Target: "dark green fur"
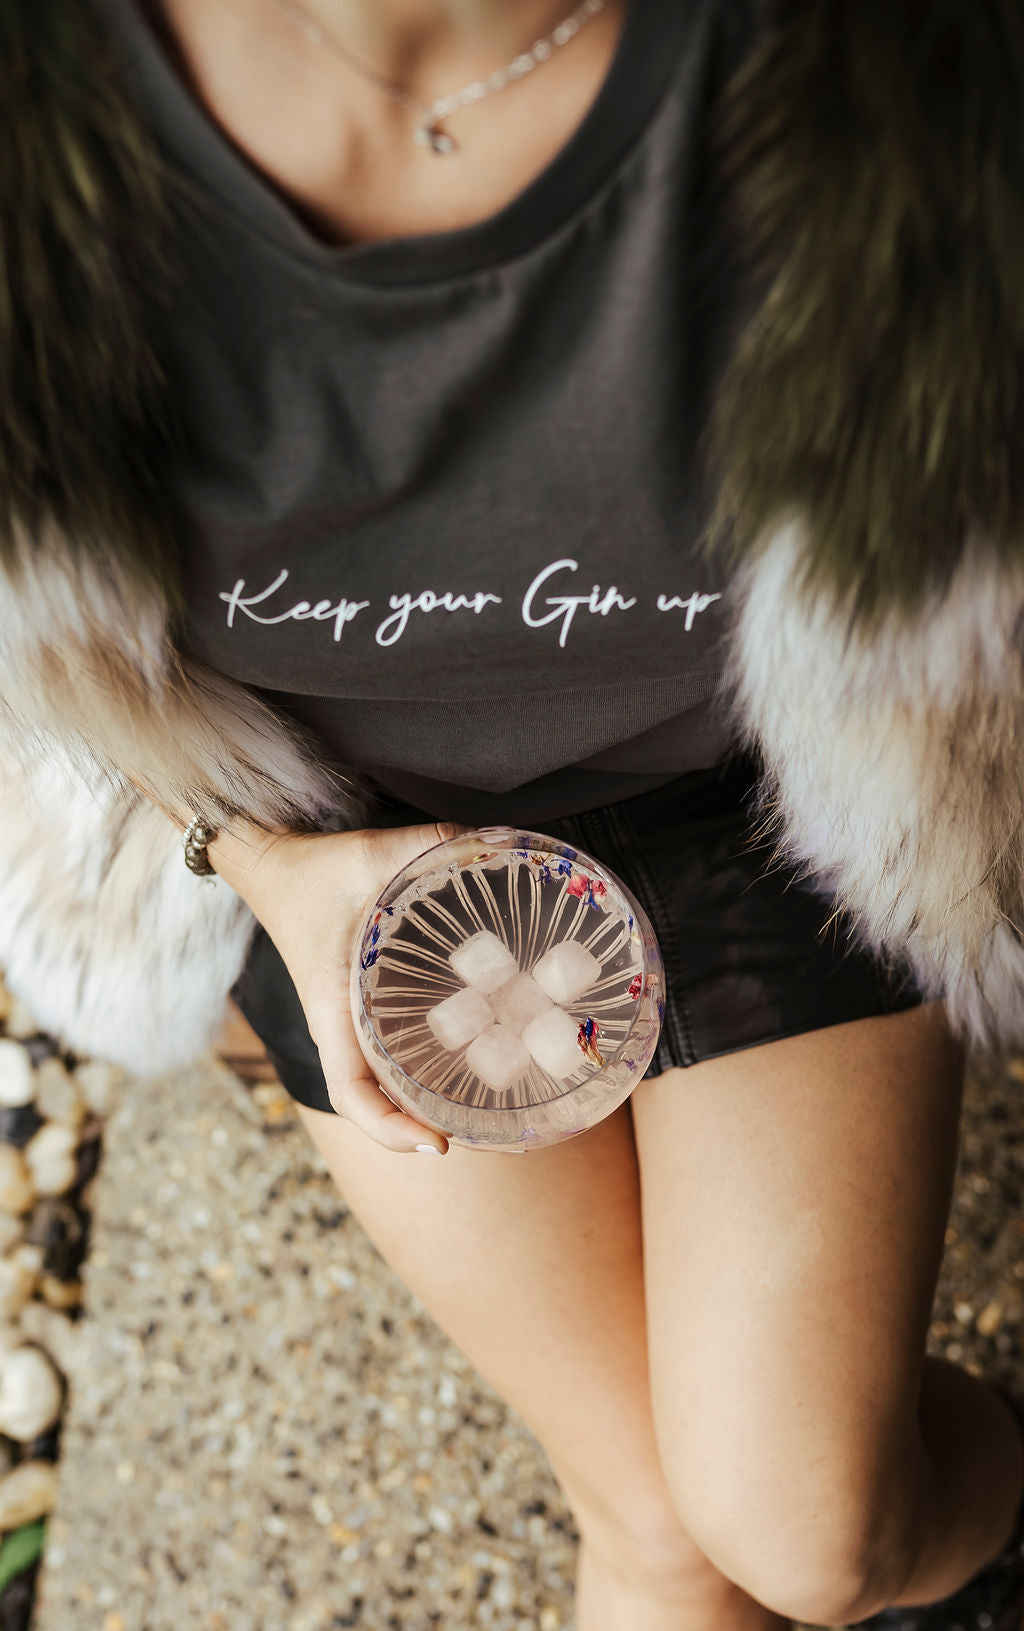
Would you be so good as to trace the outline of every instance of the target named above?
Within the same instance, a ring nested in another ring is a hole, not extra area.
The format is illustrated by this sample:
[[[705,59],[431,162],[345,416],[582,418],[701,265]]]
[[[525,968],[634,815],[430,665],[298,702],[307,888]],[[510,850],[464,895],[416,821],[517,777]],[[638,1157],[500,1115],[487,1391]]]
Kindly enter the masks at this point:
[[[0,0],[0,558],[10,568],[15,521],[35,535],[48,518],[65,528],[72,547],[108,558],[113,550],[128,567],[134,582],[161,585],[172,612],[177,606],[177,552],[164,481],[160,479],[170,428],[163,414],[160,367],[147,341],[146,304],[166,298],[167,187],[133,109],[119,90],[117,71],[86,0]]]
[[[748,553],[771,525],[800,507],[814,534],[808,574],[817,586],[835,590],[865,619],[894,602],[909,607],[954,569],[970,535],[1008,558],[1024,554],[1024,6],[1016,0],[769,0],[769,24],[727,91],[720,131],[722,161],[757,297],[756,311],[722,384],[711,439],[720,496],[712,540]]]

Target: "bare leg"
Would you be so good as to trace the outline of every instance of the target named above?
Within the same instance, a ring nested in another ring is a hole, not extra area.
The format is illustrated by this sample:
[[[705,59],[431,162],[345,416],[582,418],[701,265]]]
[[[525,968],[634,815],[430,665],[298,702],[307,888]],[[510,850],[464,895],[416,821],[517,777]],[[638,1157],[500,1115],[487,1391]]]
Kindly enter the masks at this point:
[[[680,1582],[666,1592],[663,1586],[651,1586],[632,1577],[624,1578],[611,1567],[585,1534],[581,1538],[576,1585],[576,1631],[672,1631],[716,1626],[732,1631],[786,1631],[791,1622],[772,1615],[740,1589],[726,1582],[701,1558],[691,1580]]]
[[[382,1254],[456,1344],[521,1415],[546,1449],[582,1533],[577,1631],[767,1631],[780,1625],[711,1567],[682,1527],[663,1477],[655,1444],[648,1383],[638,1174],[629,1108],[625,1106],[598,1127],[560,1146],[517,1157],[452,1147],[446,1158],[398,1155],[383,1149],[338,1117],[301,1108],[302,1118],[347,1200]]]
[[[956,1590],[1007,1543],[1024,1479],[1019,1433],[993,1389],[923,1359],[954,1171],[962,1076],[961,1060],[937,1011],[927,1008],[809,1033],[639,1084],[632,1103],[642,1182],[652,1395],[663,1465],[681,1518],[720,1570],[777,1611],[816,1624],[847,1624],[893,1603],[931,1602]]]

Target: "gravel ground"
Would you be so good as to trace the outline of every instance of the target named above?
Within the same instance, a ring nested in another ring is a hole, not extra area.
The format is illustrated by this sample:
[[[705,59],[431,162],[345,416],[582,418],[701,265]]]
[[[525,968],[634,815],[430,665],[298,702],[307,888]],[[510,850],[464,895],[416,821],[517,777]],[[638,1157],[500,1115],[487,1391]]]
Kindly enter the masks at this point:
[[[569,1624],[575,1532],[539,1445],[396,1280],[346,1209],[281,1090],[266,1086],[249,1095],[226,1069],[214,1064],[169,1084],[129,1087],[107,1127],[85,1282],[88,1312],[72,1371],[59,1497],[40,1580],[37,1631],[320,1631],[347,1628],[494,1626],[504,1631],[558,1631]]]
[[[494,1627],[498,1631],[569,1631],[576,1531],[538,1443],[392,1275],[343,1204],[281,1091],[271,1084],[247,1091],[223,1065],[213,1062],[172,1083],[127,1086],[106,1130],[85,1282],[87,1316],[78,1328],[56,1515],[51,1519],[34,1631],[319,1631]],[[1015,1066],[971,1087],[962,1158],[932,1341],[934,1350],[1009,1381],[1020,1381],[1024,1283],[1024,1067]]]

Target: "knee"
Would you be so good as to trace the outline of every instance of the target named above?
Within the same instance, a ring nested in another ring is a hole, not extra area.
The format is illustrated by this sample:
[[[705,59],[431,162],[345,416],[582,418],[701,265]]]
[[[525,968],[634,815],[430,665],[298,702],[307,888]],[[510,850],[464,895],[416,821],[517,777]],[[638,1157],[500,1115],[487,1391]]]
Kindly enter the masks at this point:
[[[884,1481],[849,1474],[830,1465],[825,1476],[815,1466],[785,1467],[783,1457],[759,1468],[741,1456],[730,1471],[720,1454],[711,1466],[675,1485],[676,1503],[683,1524],[708,1560],[722,1575],[774,1614],[803,1625],[851,1625],[888,1607],[901,1592],[912,1562],[910,1527],[899,1479],[887,1488]]]
[[[907,1572],[899,1557],[894,1557],[885,1535],[879,1536],[870,1522],[861,1526],[825,1513],[816,1516],[813,1525],[780,1526],[777,1521],[763,1526],[760,1534],[751,1534],[749,1524],[757,1515],[741,1514],[742,1527],[707,1535],[701,1543],[709,1560],[722,1575],[775,1615],[798,1624],[820,1626],[853,1625],[888,1607],[899,1593]]]

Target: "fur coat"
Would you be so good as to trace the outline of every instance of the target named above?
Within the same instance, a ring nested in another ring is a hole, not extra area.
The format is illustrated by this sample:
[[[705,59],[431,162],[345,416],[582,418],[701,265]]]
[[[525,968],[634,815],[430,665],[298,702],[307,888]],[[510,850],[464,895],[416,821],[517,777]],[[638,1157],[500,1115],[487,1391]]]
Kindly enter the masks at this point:
[[[709,545],[731,552],[736,577],[728,664],[738,727],[764,762],[763,807],[783,849],[851,913],[867,945],[910,962],[927,994],[944,997],[956,1027],[981,1044],[1002,1046],[1024,1037],[1024,672],[1024,0],[766,0],[764,19],[714,118],[713,173],[732,222],[737,268],[750,287],[749,319],[722,378],[706,443],[718,501]],[[212,1043],[255,923],[222,879],[198,880],[183,865],[180,836],[125,772],[155,800],[296,828],[363,823],[357,789],[327,772],[303,734],[240,685],[181,656],[175,515],[160,482],[161,454],[176,433],[155,339],[175,282],[169,199],[174,183],[145,138],[79,0],[0,0],[0,961],[10,986],[64,1045],[152,1075],[191,1061]]]

